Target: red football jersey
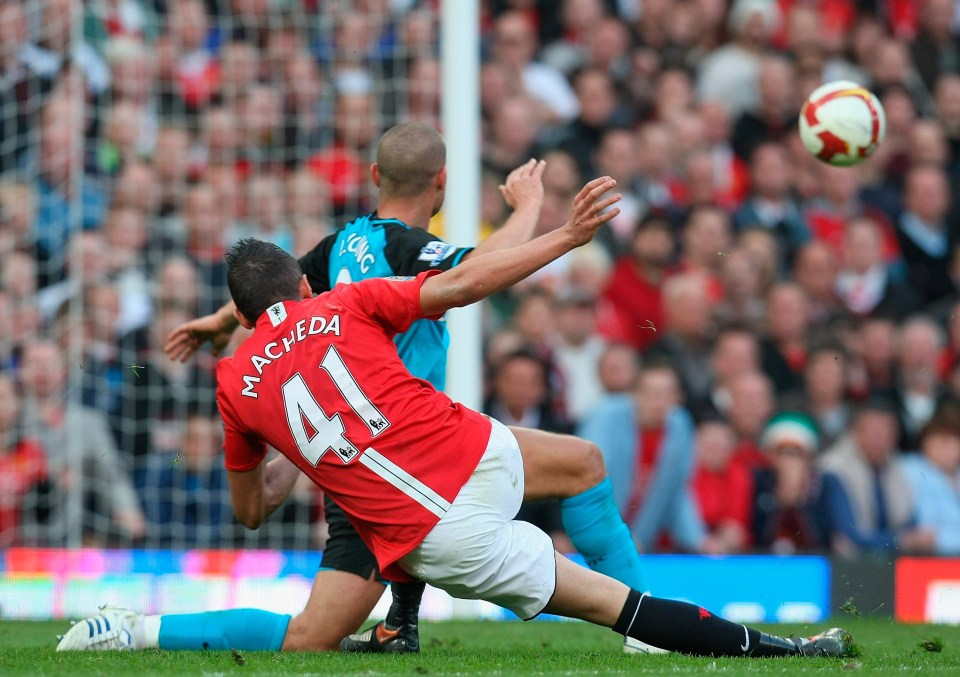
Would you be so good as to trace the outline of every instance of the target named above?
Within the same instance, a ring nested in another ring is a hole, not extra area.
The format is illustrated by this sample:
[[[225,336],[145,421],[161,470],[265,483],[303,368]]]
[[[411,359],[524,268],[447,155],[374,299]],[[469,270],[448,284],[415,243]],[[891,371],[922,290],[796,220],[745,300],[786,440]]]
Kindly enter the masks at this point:
[[[477,466],[489,440],[491,425],[486,417],[454,402],[426,382],[412,377],[397,355],[393,337],[424,316],[419,299],[421,284],[433,271],[414,278],[372,279],[337,287],[308,301],[275,303],[258,320],[254,332],[232,356],[218,363],[218,403],[225,428],[225,463],[228,470],[247,471],[262,463],[268,444],[284,454],[340,505],[375,556],[384,575],[399,581],[410,578],[392,563],[415,548],[441,518]]]

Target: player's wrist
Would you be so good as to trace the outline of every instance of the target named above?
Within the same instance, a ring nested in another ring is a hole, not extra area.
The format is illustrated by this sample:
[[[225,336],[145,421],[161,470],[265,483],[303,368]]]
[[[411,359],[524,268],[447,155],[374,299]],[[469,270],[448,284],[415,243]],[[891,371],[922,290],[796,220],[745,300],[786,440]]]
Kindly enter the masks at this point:
[[[235,316],[231,307],[223,307],[218,312],[218,325],[221,331],[228,332],[232,332],[239,326],[239,322]]]

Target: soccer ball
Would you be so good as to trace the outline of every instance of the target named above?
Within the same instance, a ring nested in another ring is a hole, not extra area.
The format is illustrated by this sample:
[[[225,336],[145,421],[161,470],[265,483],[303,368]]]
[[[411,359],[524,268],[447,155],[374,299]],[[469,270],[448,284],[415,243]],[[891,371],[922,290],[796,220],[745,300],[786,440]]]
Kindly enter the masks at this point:
[[[872,154],[883,140],[886,130],[886,117],[880,101],[869,91],[856,83],[848,81],[836,81],[821,86],[812,92],[803,105],[799,118],[799,131],[801,140],[808,151],[820,160],[836,166],[849,166],[857,164]]]

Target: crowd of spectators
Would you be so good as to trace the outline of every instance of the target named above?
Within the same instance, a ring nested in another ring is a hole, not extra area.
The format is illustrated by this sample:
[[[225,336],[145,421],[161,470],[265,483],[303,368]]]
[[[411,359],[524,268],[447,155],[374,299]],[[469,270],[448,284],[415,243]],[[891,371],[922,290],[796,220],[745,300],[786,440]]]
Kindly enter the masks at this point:
[[[603,452],[621,512],[643,551],[960,554],[960,204],[952,195],[960,180],[960,3],[947,0],[485,0],[481,22],[482,228],[489,233],[507,217],[497,187],[511,169],[536,156],[547,160],[539,233],[560,226],[581,183],[602,173],[617,178],[623,211],[596,239],[485,304],[486,410],[507,423],[583,435]],[[204,351],[188,364],[172,363],[161,350],[170,329],[226,301],[224,251],[237,238],[257,235],[301,256],[334,228],[375,203],[367,169],[380,132],[405,119],[440,125],[439,3],[432,0],[0,0],[0,317],[0,544],[134,544],[181,547],[230,546],[315,547],[322,539],[318,496],[307,484],[258,536],[236,527],[229,505],[213,391],[214,356]],[[887,112],[887,138],[870,160],[854,168],[831,168],[806,154],[795,130],[800,104],[816,86],[835,79],[852,79],[874,90]],[[527,512],[564,543],[556,513],[548,502]]]

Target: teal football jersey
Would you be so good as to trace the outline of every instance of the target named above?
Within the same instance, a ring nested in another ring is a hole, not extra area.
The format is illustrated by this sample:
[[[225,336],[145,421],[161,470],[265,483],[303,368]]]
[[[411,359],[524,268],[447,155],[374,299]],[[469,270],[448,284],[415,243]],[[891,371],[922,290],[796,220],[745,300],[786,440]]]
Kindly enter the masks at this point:
[[[375,277],[412,276],[431,269],[447,270],[458,264],[472,248],[460,248],[446,243],[423,229],[410,227],[396,219],[379,219],[375,213],[362,216],[348,223],[339,231],[325,238],[299,261],[315,293],[322,293],[341,283],[348,283]],[[397,336],[395,340],[401,359],[413,375],[429,382],[440,391],[445,387],[446,359],[449,337],[444,321],[419,320],[406,332]]]

